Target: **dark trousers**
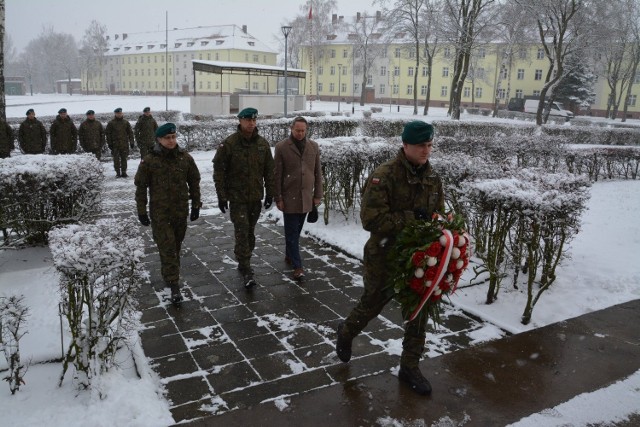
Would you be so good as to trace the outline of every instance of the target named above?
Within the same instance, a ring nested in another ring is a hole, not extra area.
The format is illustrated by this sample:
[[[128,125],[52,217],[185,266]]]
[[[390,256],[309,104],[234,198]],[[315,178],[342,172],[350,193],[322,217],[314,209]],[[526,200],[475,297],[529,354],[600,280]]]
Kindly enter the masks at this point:
[[[246,269],[250,267],[250,259],[255,246],[255,228],[261,212],[262,205],[260,200],[249,203],[240,203],[230,202],[230,218],[234,226],[235,241],[234,254],[241,268]]]
[[[161,263],[161,273],[165,282],[170,283],[178,283],[180,275],[180,257],[181,245],[185,237],[187,226],[187,221],[186,217],[173,217],[166,215],[155,215],[152,211],[151,216],[151,223],[154,241],[158,247]]]
[[[283,213],[284,220],[285,238],[285,254],[291,261],[294,268],[302,268],[302,263],[300,255],[299,244],[300,235],[307,215],[306,213],[299,214],[295,213]]]
[[[120,148],[116,146],[112,151],[113,160],[114,164],[114,168],[117,174],[123,173],[122,174],[126,173],[127,169],[127,161],[129,153],[128,147],[124,148]]]

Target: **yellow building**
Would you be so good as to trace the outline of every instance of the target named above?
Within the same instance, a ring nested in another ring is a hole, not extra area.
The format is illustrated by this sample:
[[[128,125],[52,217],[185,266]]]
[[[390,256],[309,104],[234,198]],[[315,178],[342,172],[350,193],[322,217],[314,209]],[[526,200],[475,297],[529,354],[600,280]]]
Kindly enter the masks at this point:
[[[513,49],[510,62],[503,63],[505,45],[491,43],[476,47],[461,98],[462,107],[492,108],[497,96],[501,108],[506,108],[510,98],[536,97],[540,95],[548,68],[548,61],[541,46],[537,44],[524,44]],[[424,58],[420,58],[420,63],[416,68],[415,45],[407,34],[395,34],[390,41],[384,41],[387,35],[377,34],[372,38],[380,45],[380,51],[372,67],[366,72],[366,102],[394,105],[412,105],[415,90],[419,105],[424,106],[426,99],[429,72]],[[316,99],[352,102],[359,102],[363,78],[363,69],[360,58],[354,57],[354,42],[357,38],[355,34],[350,34],[342,19],[336,22],[334,34],[329,34],[321,45],[315,47],[313,57],[310,62],[311,50],[308,45],[301,47],[301,68],[310,70],[311,92],[306,93]],[[452,86],[454,46],[441,45],[438,49],[433,62],[430,101],[430,106],[448,107]],[[604,116],[609,90],[605,79],[600,77],[593,89],[596,93],[596,102],[589,108],[574,113]],[[628,115],[633,118],[640,118],[640,105],[637,101],[640,87],[637,83],[630,98]],[[415,73],[418,77],[416,86],[414,81]]]
[[[83,90],[92,93],[164,95],[166,87],[171,95],[188,95],[194,91],[194,80],[192,60],[205,60],[264,65],[275,65],[277,61],[277,53],[248,33],[246,26],[227,25],[171,30],[163,31],[140,33],[118,34],[108,37],[108,49],[105,53],[101,63],[94,72],[82,71]],[[274,93],[277,89],[277,79],[273,77],[234,75],[215,76],[207,73],[198,72],[196,80],[198,94],[227,94],[240,92],[261,93]]]

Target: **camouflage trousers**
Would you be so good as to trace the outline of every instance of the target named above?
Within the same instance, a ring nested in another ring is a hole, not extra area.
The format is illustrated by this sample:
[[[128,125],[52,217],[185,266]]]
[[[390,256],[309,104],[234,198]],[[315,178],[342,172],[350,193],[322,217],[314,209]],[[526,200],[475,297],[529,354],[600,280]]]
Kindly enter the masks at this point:
[[[234,253],[240,269],[248,269],[250,266],[250,259],[255,246],[255,227],[260,215],[262,206],[260,200],[250,203],[230,203],[230,218],[234,226],[235,242]]]
[[[345,320],[344,333],[354,339],[367,325],[372,319],[378,316],[386,305],[393,297],[393,293],[387,288],[388,268],[386,264],[386,252],[375,248],[369,250],[365,245],[364,258],[364,291],[358,303]],[[408,368],[418,367],[425,345],[427,316],[421,314],[413,321],[405,324],[402,356],[399,364]],[[407,318],[410,313],[409,307],[402,306],[403,319]]]
[[[127,169],[127,163],[129,152],[128,147],[123,148],[115,146],[112,150],[112,154],[113,158],[114,168],[117,174],[126,173]]]
[[[158,247],[161,263],[161,273],[165,282],[170,283],[178,283],[180,276],[180,254],[181,246],[185,236],[187,227],[187,220],[186,216],[182,217],[171,216],[162,214],[158,215],[151,211],[151,224],[154,241]]]
[[[140,153],[141,158],[143,158],[151,151],[153,147],[153,142],[151,145],[147,145],[143,144],[139,145],[138,146]]]

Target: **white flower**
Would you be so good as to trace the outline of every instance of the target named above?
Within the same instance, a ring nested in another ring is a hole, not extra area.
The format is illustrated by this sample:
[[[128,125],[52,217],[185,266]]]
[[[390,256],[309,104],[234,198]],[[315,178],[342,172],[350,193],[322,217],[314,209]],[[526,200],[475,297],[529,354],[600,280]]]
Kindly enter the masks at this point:
[[[428,289],[432,284],[432,281],[426,281],[425,285]]]
[[[452,249],[451,258],[454,259],[454,260],[457,259],[460,257],[460,249],[456,248],[454,248]]]
[[[443,234],[442,234],[439,239],[439,243],[444,247],[446,247],[447,243],[447,239],[445,235]]]
[[[460,259],[456,262],[456,269],[462,269],[464,265],[464,261]]]
[[[457,246],[460,247],[464,246],[466,243],[466,239],[463,235],[459,235],[458,238],[458,242]]]
[[[440,295],[442,292],[441,288],[439,286],[437,287],[436,288],[433,293],[435,295]]]
[[[427,260],[427,266],[432,267],[430,266],[435,266],[437,263],[437,258],[433,257],[428,257]]]
[[[453,280],[453,276],[450,272],[449,275],[448,273],[446,279],[448,282],[452,282]]]
[[[424,270],[421,268],[417,268],[414,272],[415,277],[418,278],[422,278],[424,275]]]

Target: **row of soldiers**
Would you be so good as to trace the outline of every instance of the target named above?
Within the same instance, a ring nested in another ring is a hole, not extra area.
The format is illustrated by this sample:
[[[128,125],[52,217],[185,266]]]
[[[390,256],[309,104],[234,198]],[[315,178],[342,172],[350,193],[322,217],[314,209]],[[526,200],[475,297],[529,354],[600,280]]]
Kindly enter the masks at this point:
[[[126,159],[129,153],[129,148],[134,149],[134,139],[139,148],[142,158],[152,148],[155,142],[155,132],[158,127],[149,107],[145,107],[135,124],[133,130],[128,120],[125,120],[121,108],[115,108],[114,117],[107,125],[105,129],[100,121],[96,120],[94,110],[87,110],[85,119],[78,128],[69,117],[66,108],[61,108],[50,127],[49,132],[51,142],[50,153],[55,154],[70,154],[76,152],[78,140],[83,150],[95,154],[99,160],[105,143],[113,154],[117,176],[126,176]],[[18,132],[18,140],[21,151],[26,154],[41,154],[45,152],[47,141],[47,132],[43,123],[36,118],[34,109],[30,108],[26,113],[27,118],[21,123]],[[0,120],[0,158],[5,158],[10,156],[11,151],[15,149],[15,140],[14,131],[8,123]]]

